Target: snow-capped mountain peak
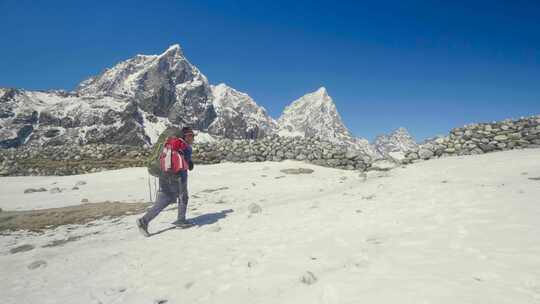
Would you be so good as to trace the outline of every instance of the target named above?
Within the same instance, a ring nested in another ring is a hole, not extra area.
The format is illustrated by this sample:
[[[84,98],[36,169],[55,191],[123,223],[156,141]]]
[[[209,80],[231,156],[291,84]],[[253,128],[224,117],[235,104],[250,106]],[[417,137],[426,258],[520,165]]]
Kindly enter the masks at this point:
[[[206,78],[202,73],[185,58],[180,45],[174,44],[159,55],[138,55],[134,57],[116,64],[114,67],[107,69],[101,74],[83,81],[75,91],[82,95],[104,95],[124,97],[132,97],[151,94],[163,87],[170,89],[176,85],[192,81],[197,81],[208,85]]]
[[[166,50],[161,55],[161,56],[170,55],[181,57],[184,57],[182,49],[179,44],[173,44]]]
[[[259,138],[266,135],[272,134],[276,128],[276,122],[269,116],[264,108],[260,106],[247,94],[236,90],[222,83],[215,86],[211,86],[213,97],[213,102],[217,117],[212,123],[209,128],[209,133],[236,138]]]
[[[167,117],[172,123],[184,125],[188,124],[199,129],[206,129],[213,119],[215,115],[212,105],[212,96],[210,86],[206,77],[193,65],[185,58],[180,45],[174,44],[159,55],[139,55],[119,63],[101,74],[82,82],[77,90],[78,95],[103,96],[111,96],[123,99],[135,100],[142,110],[159,117]]]
[[[373,158],[377,158],[379,155],[373,148],[366,139],[355,137],[351,133],[346,127],[343,122],[332,99],[328,93],[325,87],[321,87],[317,90],[307,94],[296,100],[286,107],[282,115],[278,121],[278,135],[285,136],[318,137],[336,144],[346,146],[352,149],[359,150]]]
[[[343,137],[351,137],[350,133],[344,125],[332,99],[328,94],[325,88],[323,86],[314,92],[309,93],[294,101],[290,105],[286,107],[278,122],[280,130],[279,131],[280,135],[298,135],[311,137],[312,136],[319,136],[323,138],[338,140]]]
[[[325,98],[329,98],[329,96],[327,90],[324,86],[320,87],[319,89],[312,93],[313,94],[318,96],[322,96],[320,97],[327,99]]]
[[[398,159],[402,158],[408,152],[416,150],[419,147],[414,139],[404,127],[400,127],[392,132],[390,135],[381,135],[376,138],[374,142],[375,149],[383,156],[390,157]]]

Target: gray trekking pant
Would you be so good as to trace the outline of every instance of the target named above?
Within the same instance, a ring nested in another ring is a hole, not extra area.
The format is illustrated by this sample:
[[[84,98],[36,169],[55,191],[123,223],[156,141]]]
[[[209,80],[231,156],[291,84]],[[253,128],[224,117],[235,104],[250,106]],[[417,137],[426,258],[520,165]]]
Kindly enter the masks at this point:
[[[156,201],[150,209],[145,214],[142,219],[147,226],[165,207],[167,207],[169,204],[178,202],[178,221],[185,221],[187,209],[188,200],[187,179],[187,175],[179,177],[159,177],[159,189]]]

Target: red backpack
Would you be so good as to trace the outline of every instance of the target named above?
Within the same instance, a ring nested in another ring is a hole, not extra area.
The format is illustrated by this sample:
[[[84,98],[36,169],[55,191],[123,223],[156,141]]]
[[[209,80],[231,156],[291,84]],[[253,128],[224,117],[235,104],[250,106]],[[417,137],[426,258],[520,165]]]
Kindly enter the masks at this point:
[[[181,171],[184,171],[188,169],[188,165],[183,155],[184,148],[186,150],[187,145],[183,139],[175,137],[169,137],[164,144],[162,151],[159,158],[161,171],[165,174],[177,174]]]

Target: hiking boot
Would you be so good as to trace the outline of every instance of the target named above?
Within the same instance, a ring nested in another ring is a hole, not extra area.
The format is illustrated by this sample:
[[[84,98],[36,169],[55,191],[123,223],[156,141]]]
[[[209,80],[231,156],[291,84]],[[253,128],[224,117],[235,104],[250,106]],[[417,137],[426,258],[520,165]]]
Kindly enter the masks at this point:
[[[172,223],[174,225],[180,228],[186,228],[190,227],[194,225],[194,223],[185,219],[183,220],[178,220]]]
[[[142,235],[146,237],[149,237],[150,235],[148,231],[148,227],[146,223],[145,224],[142,218],[140,218],[136,220],[136,222],[137,226]]]

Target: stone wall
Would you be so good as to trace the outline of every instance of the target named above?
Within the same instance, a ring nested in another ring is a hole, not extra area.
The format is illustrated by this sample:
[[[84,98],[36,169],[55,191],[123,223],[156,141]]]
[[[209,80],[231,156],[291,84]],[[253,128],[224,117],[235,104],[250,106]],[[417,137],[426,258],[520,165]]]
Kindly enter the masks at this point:
[[[16,148],[0,150],[0,176],[33,175],[67,175],[80,174],[112,169],[118,169],[128,167],[142,166],[148,154],[148,149],[132,146],[107,145],[103,145],[66,146],[51,146],[39,148],[26,146],[20,148]]]
[[[196,164],[211,164],[223,162],[248,162],[296,160],[323,166],[343,169],[364,171],[375,170],[389,170],[398,165],[395,159],[372,161],[368,155],[314,138],[288,138],[275,136],[256,140],[233,140],[225,139],[208,143],[195,143],[193,157]],[[0,175],[68,175],[131,167],[143,166],[150,152],[149,148],[130,146],[106,145],[100,145],[31,147],[26,146],[15,149],[0,149]],[[500,122],[473,124],[452,130],[448,136],[436,138],[420,145],[418,150],[407,154],[402,163],[407,163],[439,157],[476,154],[513,149],[532,148],[540,148],[540,116],[534,116],[513,121],[507,120]]]
[[[471,155],[515,149],[532,148],[540,148],[540,115],[514,120],[506,120],[498,122],[472,124],[459,128],[452,129],[450,133],[446,136],[430,140],[419,146],[418,150],[407,154],[405,163],[407,163],[422,159],[425,160],[433,158],[462,155]]]
[[[211,143],[199,144],[194,146],[194,159],[200,163],[217,163],[226,161],[237,162],[278,161],[287,160],[285,159],[303,161],[323,166],[352,170],[366,170],[372,161],[369,157],[359,152],[348,150],[346,147],[340,146],[314,138],[302,139],[304,138],[289,138],[274,136],[256,140],[230,140],[226,139]]]
[[[370,158],[358,152],[348,151],[345,147],[339,146],[313,138],[308,139],[296,138],[285,138],[276,136],[257,140],[234,140],[224,139],[209,143],[196,143],[193,147],[193,159],[196,164],[211,164],[223,162],[248,162],[294,160],[304,161],[323,166],[353,170],[366,170],[370,165]],[[87,145],[81,146],[71,145],[73,146],[26,147],[0,150],[0,175],[66,175],[79,174],[119,168],[143,166],[150,152],[149,148],[130,146],[106,145]]]

